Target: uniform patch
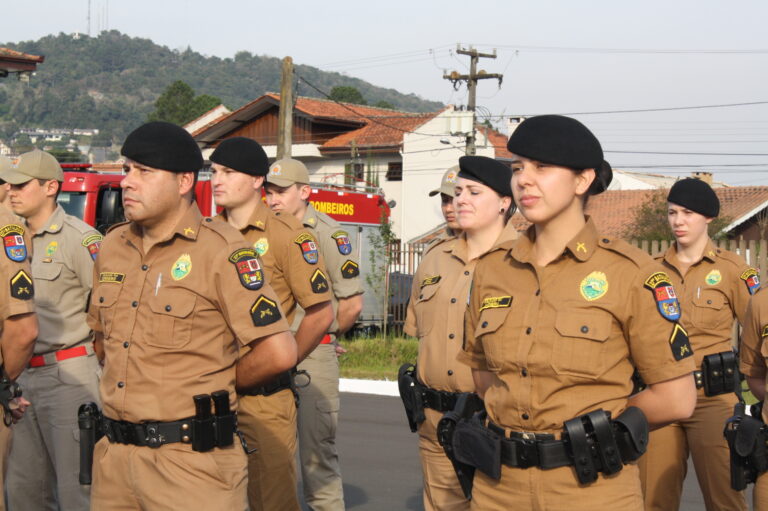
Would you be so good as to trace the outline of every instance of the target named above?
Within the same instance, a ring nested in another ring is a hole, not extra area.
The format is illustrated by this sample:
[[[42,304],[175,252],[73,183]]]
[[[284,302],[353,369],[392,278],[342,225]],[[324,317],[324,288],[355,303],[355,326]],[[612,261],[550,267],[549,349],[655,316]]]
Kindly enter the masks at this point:
[[[281,315],[276,302],[269,299],[262,295],[257,299],[250,309],[252,320],[255,326],[266,326],[280,319]]]
[[[15,224],[9,224],[0,229],[0,236],[2,237],[6,255],[10,259],[16,262],[24,261],[27,257],[27,250],[23,234],[24,234],[24,230],[22,226]]]
[[[313,292],[317,294],[322,293],[328,291],[328,282],[326,277],[320,269],[316,269],[312,276],[310,280],[311,287]]]
[[[263,237],[257,240],[253,245],[255,250],[259,257],[261,257],[266,254],[269,249],[269,244],[268,239]]]
[[[680,306],[673,287],[668,275],[664,272],[656,272],[645,281],[644,285],[653,292],[654,299],[657,303],[658,309],[662,316],[670,321],[677,321],[680,317]]]
[[[315,264],[318,262],[319,256],[317,245],[313,237],[307,233],[303,233],[293,241],[301,248],[302,255],[307,263],[311,264]]]
[[[258,290],[263,286],[264,280],[264,276],[263,271],[258,261],[256,251],[252,249],[240,249],[232,253],[228,259],[235,265],[241,284],[246,288],[250,290]]]
[[[28,274],[23,270],[19,270],[10,281],[11,297],[22,300],[28,300],[34,297],[34,289],[32,280]]]
[[[753,295],[760,287],[760,282],[758,272],[753,268],[749,268],[740,275],[740,278],[745,281],[748,288],[750,294]]]
[[[719,270],[714,269],[708,273],[705,279],[706,284],[711,285],[716,285],[720,283],[722,279],[722,276]]]
[[[171,271],[171,275],[174,280],[178,281],[186,277],[190,272],[192,268],[192,263],[191,258],[189,254],[182,254],[175,262],[172,267]]]
[[[670,346],[675,360],[679,361],[693,355],[693,351],[690,344],[687,332],[685,330],[679,323],[675,323],[674,327],[669,340]]]
[[[511,296],[500,296],[498,297],[492,297],[484,298],[479,309],[479,313],[480,312],[486,309],[499,308],[506,308],[511,306],[512,298]]]
[[[422,281],[421,286],[422,288],[426,286],[437,284],[441,279],[441,275],[434,275],[436,276],[431,276],[426,278]]]
[[[341,267],[342,278],[348,279],[357,277],[360,273],[358,264],[351,260],[347,260]]]
[[[100,272],[98,282],[101,283],[122,283],[125,278],[125,274],[121,273],[111,272]]]
[[[606,275],[602,272],[597,271],[593,271],[582,280],[580,284],[580,294],[588,301],[593,301],[599,299],[607,292],[609,285]]]
[[[58,248],[58,242],[56,241],[52,241],[47,245],[46,250],[46,254],[48,258],[52,257],[57,250]]]
[[[101,243],[104,238],[99,234],[94,234],[87,237],[82,241],[82,245],[88,249],[91,256],[94,261],[99,253]]]
[[[339,251],[342,255],[349,255],[352,251],[352,246],[348,236],[348,233],[344,231],[337,231],[330,236],[336,241],[337,247]]]

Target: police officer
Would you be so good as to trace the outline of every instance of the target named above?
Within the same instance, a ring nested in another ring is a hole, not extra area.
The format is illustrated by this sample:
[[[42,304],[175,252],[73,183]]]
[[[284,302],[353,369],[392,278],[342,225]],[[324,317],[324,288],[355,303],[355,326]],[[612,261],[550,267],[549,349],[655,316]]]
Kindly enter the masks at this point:
[[[675,183],[668,193],[668,222],[677,242],[657,258],[671,278],[683,311],[681,323],[689,334],[697,367],[696,379],[699,390],[696,408],[692,417],[652,432],[648,451],[639,462],[644,491],[646,511],[678,510],[690,452],[707,510],[746,510],[744,494],[730,487],[729,452],[723,433],[723,423],[731,415],[737,400],[735,392],[737,365],[731,339],[734,320],[743,321],[750,296],[759,288],[757,271],[749,267],[739,255],[714,246],[707,232],[710,222],[719,215],[720,202],[708,183],[689,177]],[[730,373],[735,376],[728,387],[716,389],[704,388],[711,375],[706,374],[711,364],[714,371]],[[728,367],[720,367],[723,354]],[[706,360],[717,364],[702,363]]]
[[[429,196],[432,197],[439,194],[441,201],[441,212],[446,223],[446,237],[458,236],[461,232],[454,204],[454,188],[460,168],[456,165],[449,168],[444,174],[441,180],[440,187],[429,192]]]
[[[310,376],[309,384],[298,389],[301,405],[298,410],[299,452],[305,501],[313,511],[344,510],[342,481],[335,440],[339,409],[339,367],[337,355],[345,351],[336,342],[337,338],[353,326],[362,309],[363,299],[358,259],[348,233],[332,218],[316,210],[308,201],[311,192],[308,170],[302,162],[289,158],[276,161],[270,167],[265,187],[267,203],[274,212],[295,216],[316,238],[327,267],[331,285],[335,318],[321,342],[298,367]],[[293,325],[295,331],[304,315],[300,309]]]
[[[26,412],[26,419],[16,426],[9,460],[8,485],[8,502],[11,509],[34,509],[55,508],[89,510],[88,488],[79,484],[76,468],[79,460],[77,409],[80,403],[98,400],[98,374],[100,370],[93,348],[91,331],[86,321],[86,309],[92,285],[93,266],[102,238],[98,232],[78,218],[66,214],[56,201],[63,179],[62,167],[51,154],[37,150],[20,155],[16,168],[2,174],[2,178],[11,185],[10,196],[14,212],[24,219],[26,229],[32,240],[32,276],[37,293],[34,299],[39,323],[39,331],[29,368],[18,380],[32,404]]]
[[[234,387],[247,388],[265,382],[296,364],[296,347],[275,294],[265,277],[250,245],[228,224],[203,218],[192,197],[197,170],[203,166],[202,154],[191,136],[180,127],[164,122],[152,122],[135,129],[123,144],[125,178],[121,183],[127,222],[114,226],[104,239],[94,272],[94,285],[89,312],[89,323],[97,333],[97,344],[105,352],[101,391],[107,436],[95,445],[92,495],[92,510],[174,509],[246,509],[247,460],[243,449],[221,425],[214,443],[211,422],[232,425],[226,399],[212,411],[208,394],[226,391],[231,411],[238,407]]]
[[[690,416],[695,404],[692,352],[685,332],[678,322],[679,310],[669,278],[652,258],[623,242],[600,235],[596,224],[583,213],[587,197],[604,191],[612,175],[597,138],[583,125],[572,118],[546,115],[526,119],[511,136],[507,146],[512,155],[512,191],[519,210],[532,225],[523,238],[485,256],[476,267],[469,306],[464,350],[458,358],[472,368],[477,391],[485,400],[487,420],[472,422],[472,442],[456,455],[467,461],[468,451],[477,453],[477,441],[503,445],[498,457],[477,455],[472,509],[506,509],[589,510],[605,508],[639,511],[643,506],[638,469],[631,461],[641,454],[647,438],[647,424],[654,428]],[[631,377],[636,366],[649,389],[631,397]]]
[[[430,245],[415,273],[404,332],[419,339],[417,372],[423,398],[425,420],[419,424],[419,448],[424,482],[423,500],[425,510],[463,510],[471,507],[457,482],[453,466],[438,442],[436,430],[442,414],[453,409],[457,393],[474,392],[475,388],[470,368],[455,361],[464,341],[463,317],[476,264],[485,256],[517,238],[516,230],[507,221],[514,210],[510,185],[510,167],[493,159],[479,156],[466,156],[459,159],[458,171],[448,170],[438,192],[446,196],[450,184],[454,197],[450,208],[457,213],[455,219],[446,214],[448,228],[455,221],[461,234]]]
[[[266,153],[255,140],[242,137],[235,137],[223,140],[211,155],[213,192],[217,204],[226,210],[217,218],[237,228],[259,257],[284,310],[289,324],[294,322],[297,305],[307,311],[295,334],[299,357],[297,362],[303,360],[319,343],[333,320],[330,291],[326,271],[314,237],[291,214],[274,214],[262,201],[262,186],[269,167]],[[258,450],[249,455],[249,473],[248,494],[251,511],[299,510],[296,488],[297,482],[295,460],[297,424],[296,406],[292,390],[291,374],[269,385],[242,390],[240,423],[249,446]]]

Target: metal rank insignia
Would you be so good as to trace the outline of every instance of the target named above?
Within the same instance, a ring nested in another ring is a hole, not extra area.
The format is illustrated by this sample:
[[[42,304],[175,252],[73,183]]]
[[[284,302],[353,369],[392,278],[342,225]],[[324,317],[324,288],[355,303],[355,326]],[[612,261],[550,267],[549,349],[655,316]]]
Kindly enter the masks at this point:
[[[99,234],[94,234],[87,237],[82,241],[82,245],[87,248],[93,260],[95,261],[100,249],[101,244],[103,237]]]
[[[760,282],[758,272],[753,268],[749,268],[740,275],[740,278],[745,281],[746,284],[751,295],[755,293],[760,287]]]
[[[229,256],[228,260],[234,264],[237,270],[238,276],[242,285],[249,290],[258,290],[263,286],[264,280],[264,276],[263,271],[258,261],[256,251],[252,249],[238,249]]]
[[[281,314],[276,302],[262,295],[261,294],[251,307],[250,311],[253,322],[255,326],[266,326],[280,319]]]
[[[316,264],[319,259],[319,255],[317,245],[313,237],[307,233],[303,233],[293,241],[301,248],[302,255],[306,262],[310,264]]]
[[[352,251],[352,246],[347,232],[343,231],[337,231],[330,236],[336,241],[337,247],[339,251],[342,255],[349,255]]]
[[[681,315],[679,303],[671,281],[665,272],[656,272],[646,279],[644,285],[652,291],[659,311],[662,316],[670,321],[677,321]]]
[[[0,229],[0,236],[2,236],[6,255],[10,260],[17,262],[23,262],[27,257],[27,251],[25,241],[23,235],[25,230],[20,225],[14,224],[9,224]]]

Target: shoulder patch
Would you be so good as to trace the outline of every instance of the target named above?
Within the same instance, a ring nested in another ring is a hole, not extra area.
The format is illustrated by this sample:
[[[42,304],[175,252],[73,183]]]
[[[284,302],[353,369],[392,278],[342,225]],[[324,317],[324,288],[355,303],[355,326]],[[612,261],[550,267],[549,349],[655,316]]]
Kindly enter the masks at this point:
[[[349,255],[352,251],[352,246],[347,232],[342,230],[334,232],[331,236],[336,242],[339,252],[343,255]]]
[[[680,306],[670,279],[665,272],[656,272],[646,279],[644,284],[648,289],[652,291],[654,298],[657,303],[657,307],[660,313],[665,319],[675,322],[680,318],[681,313]]]
[[[258,290],[263,286],[264,280],[264,276],[263,271],[258,261],[256,251],[252,249],[238,249],[229,256],[228,260],[233,263],[237,271],[241,283],[246,289],[253,290]]]
[[[103,238],[101,234],[93,234],[83,238],[82,245],[87,248],[93,260],[95,260],[99,252],[101,244]]]
[[[111,272],[100,272],[98,280],[99,283],[122,283],[125,278],[125,274],[121,273]]]
[[[752,295],[760,288],[760,284],[759,275],[756,269],[752,268],[749,268],[740,275],[740,278],[745,281],[750,294]]]
[[[328,282],[326,276],[319,268],[315,270],[310,279],[311,288],[314,293],[318,294],[326,292],[329,290],[328,286]]]
[[[693,355],[693,351],[690,344],[687,332],[685,330],[679,323],[675,323],[669,341],[671,349],[676,362]]]
[[[342,266],[341,269],[342,277],[346,279],[350,279],[359,276],[360,272],[359,269],[359,265],[355,262],[351,260],[347,260]]]
[[[512,298],[511,296],[500,296],[498,297],[492,297],[484,298],[479,309],[479,313],[480,312],[486,309],[499,308],[507,308],[511,306]]]
[[[34,289],[32,280],[25,270],[19,270],[12,278],[10,282],[11,297],[21,300],[29,300],[33,298],[34,294]]]
[[[262,295],[260,295],[251,307],[250,310],[252,320],[255,326],[266,326],[280,319],[281,314],[276,302]]]
[[[17,262],[24,261],[27,257],[27,249],[23,235],[24,233],[24,229],[21,225],[15,224],[10,224],[0,228],[0,237],[2,237],[6,255],[11,260]]]
[[[319,257],[317,245],[314,239],[310,234],[305,232],[300,234],[294,241],[299,247],[306,262],[310,264],[317,264]]]
[[[441,280],[441,276],[437,275],[433,276],[427,277],[421,281],[421,288],[423,288],[427,286],[436,284]]]

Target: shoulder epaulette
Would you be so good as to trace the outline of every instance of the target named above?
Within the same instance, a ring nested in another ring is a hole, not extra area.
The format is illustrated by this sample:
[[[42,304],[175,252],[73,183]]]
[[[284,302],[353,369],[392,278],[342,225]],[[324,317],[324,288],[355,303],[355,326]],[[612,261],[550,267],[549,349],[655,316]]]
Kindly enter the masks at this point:
[[[201,223],[201,228],[205,228],[219,235],[228,243],[242,243],[243,239],[242,234],[235,228],[226,222],[222,221],[215,221],[210,217],[205,217]]]
[[[616,253],[631,261],[639,268],[653,261],[650,255],[638,248],[631,245],[623,240],[602,236],[599,241],[599,246]]]
[[[130,223],[129,221],[122,221],[124,222],[119,222],[111,225],[107,230],[106,232],[109,233],[120,230],[120,228],[125,227],[127,228]]]

